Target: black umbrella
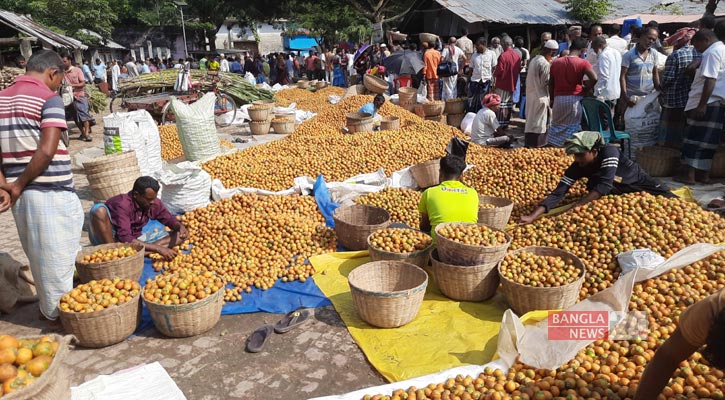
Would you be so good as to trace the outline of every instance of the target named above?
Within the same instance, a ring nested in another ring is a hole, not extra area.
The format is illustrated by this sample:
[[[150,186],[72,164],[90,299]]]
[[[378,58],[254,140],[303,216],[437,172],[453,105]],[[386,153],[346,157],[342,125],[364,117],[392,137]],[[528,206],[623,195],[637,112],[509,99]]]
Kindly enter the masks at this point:
[[[400,75],[406,74],[409,75],[415,75],[424,67],[423,56],[420,52],[409,50],[404,50],[402,51],[394,52],[384,59],[383,64],[388,72],[394,73]]]

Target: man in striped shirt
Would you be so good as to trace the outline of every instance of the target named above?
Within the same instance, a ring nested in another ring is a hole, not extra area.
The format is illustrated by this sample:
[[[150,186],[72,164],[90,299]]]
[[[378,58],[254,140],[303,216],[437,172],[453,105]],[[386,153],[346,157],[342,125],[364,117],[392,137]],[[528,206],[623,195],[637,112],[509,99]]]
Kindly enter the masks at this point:
[[[62,294],[72,289],[74,261],[79,245],[84,216],[80,201],[74,190],[70,156],[65,146],[60,140],[62,132],[67,129],[63,102],[57,93],[64,77],[65,67],[61,58],[54,51],[42,50],[37,52],[28,60],[25,75],[17,76],[15,84],[0,92],[0,193],[7,193],[0,197],[0,212],[7,210],[7,205],[12,206],[12,210],[21,243],[28,258],[38,293],[41,314],[48,319],[56,319],[58,314],[57,304]]]
[[[521,217],[521,223],[530,223],[556,206],[565,197],[569,190],[579,179],[587,178],[587,190],[590,192],[575,205],[580,206],[610,194],[621,194],[643,192],[666,197],[676,197],[667,186],[650,177],[639,165],[625,156],[618,147],[612,144],[605,144],[599,132],[591,131],[577,132],[569,139],[565,143],[566,152],[573,155],[575,161],[568,167],[556,188],[547,198],[543,200],[532,214]]]

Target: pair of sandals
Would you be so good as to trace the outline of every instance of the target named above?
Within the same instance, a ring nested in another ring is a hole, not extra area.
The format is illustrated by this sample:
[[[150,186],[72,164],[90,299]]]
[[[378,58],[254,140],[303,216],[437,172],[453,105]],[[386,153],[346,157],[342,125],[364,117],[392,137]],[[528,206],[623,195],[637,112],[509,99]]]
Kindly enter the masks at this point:
[[[81,135],[79,138],[79,140],[86,142],[91,142],[92,140],[89,136],[85,135]]]
[[[314,313],[314,309],[299,309],[288,314],[275,324],[268,324],[261,327],[254,331],[247,341],[246,350],[251,353],[256,353],[262,351],[266,343],[272,335],[274,333],[281,334],[286,333],[310,320]]]

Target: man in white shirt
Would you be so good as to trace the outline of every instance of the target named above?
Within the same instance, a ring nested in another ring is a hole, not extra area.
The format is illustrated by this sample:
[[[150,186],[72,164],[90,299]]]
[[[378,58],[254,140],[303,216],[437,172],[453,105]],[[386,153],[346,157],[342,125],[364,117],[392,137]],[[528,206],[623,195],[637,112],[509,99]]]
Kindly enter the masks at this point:
[[[606,41],[607,41],[607,47],[615,50],[620,52],[620,54],[624,54],[628,48],[628,41],[624,39],[619,36],[620,32],[620,24],[611,24],[608,31],[609,37]]]
[[[118,81],[121,70],[120,67],[120,61],[113,60],[111,70],[111,76],[112,78],[111,83],[111,87],[112,91],[117,92],[119,91]]]
[[[683,158],[688,167],[686,175],[678,177],[675,180],[691,185],[697,181],[704,183],[710,183],[709,173],[714,154],[721,141],[725,124],[725,44],[718,40],[714,32],[701,30],[694,35],[691,42],[697,51],[702,54],[702,61],[691,86],[688,101],[685,107],[687,122],[682,150]]]
[[[225,54],[221,53],[223,54],[220,54],[221,61],[220,62],[220,71],[223,72],[229,72],[230,70],[230,66],[228,61],[225,56]]]
[[[136,60],[137,59],[133,58],[127,62],[126,65],[127,73],[130,79],[131,78],[139,75],[138,69],[136,65]]]
[[[501,39],[498,37],[493,37],[490,42],[490,50],[494,52],[496,55],[496,60],[500,56],[503,51],[503,49],[501,45]]]
[[[598,78],[593,90],[595,97],[608,103],[612,107],[621,94],[620,77],[622,61],[622,57],[619,51],[609,47],[606,41],[601,35],[592,41],[592,52],[597,54],[597,64],[593,65],[594,71]]]
[[[481,107],[482,97],[490,92],[493,72],[497,63],[497,54],[487,48],[487,42],[485,38],[481,36],[476,43],[476,50],[471,59],[472,72],[469,87],[468,112],[477,112]]]
[[[588,42],[587,47],[584,54],[584,58],[589,61],[592,66],[595,66],[597,62],[597,56],[596,52],[592,51],[592,42],[595,38],[603,35],[603,31],[601,25],[592,25],[590,29],[589,41]]]
[[[470,58],[474,50],[473,43],[467,36],[469,31],[465,28],[461,29],[462,36],[456,41],[455,45],[461,49],[465,55],[467,59]]]
[[[524,131],[525,133],[525,143],[526,147],[540,147],[546,144],[545,136],[542,141],[541,135],[545,135],[549,124],[551,111],[550,104],[549,88],[550,72],[550,64],[554,54],[558,51],[559,45],[555,40],[547,40],[543,45],[540,54],[535,57],[530,61],[525,82],[526,92],[526,111],[527,117]]]
[[[454,63],[456,67],[456,71],[461,71],[463,66],[459,61],[461,59],[466,60],[466,57],[463,51],[459,47],[455,46],[456,40],[455,36],[449,39],[449,44],[445,47],[441,53],[441,62],[450,61]],[[442,77],[443,84],[442,91],[442,100],[454,99],[457,98],[457,85],[458,73],[457,73],[447,77]]]

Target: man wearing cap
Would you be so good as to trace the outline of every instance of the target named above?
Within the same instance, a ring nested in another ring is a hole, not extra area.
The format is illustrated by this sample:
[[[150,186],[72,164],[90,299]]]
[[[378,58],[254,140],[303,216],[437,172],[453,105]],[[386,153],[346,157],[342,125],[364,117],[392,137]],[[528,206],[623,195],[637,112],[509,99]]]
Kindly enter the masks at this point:
[[[643,192],[666,197],[676,197],[669,190],[667,186],[652,178],[644,172],[638,164],[624,156],[616,145],[605,144],[599,132],[591,131],[584,131],[576,133],[564,143],[567,154],[573,154],[575,161],[567,169],[561,180],[553,192],[543,200],[532,214],[521,217],[520,222],[525,223],[530,223],[553,208],[565,197],[571,186],[580,179],[587,178],[587,188],[589,193],[577,203],[575,207],[583,205],[609,194],[621,194]]]
[[[223,54],[220,54],[221,61],[220,62],[220,71],[223,72],[230,72],[230,64],[226,57],[225,58],[225,54],[221,53]]]
[[[539,135],[546,134],[551,111],[549,105],[550,102],[548,89],[550,76],[550,64],[553,56],[558,50],[558,43],[554,40],[547,40],[543,45],[540,54],[534,57],[529,64],[528,71],[526,78],[526,103],[527,117],[524,131],[527,137],[526,144],[527,147],[537,147],[546,143],[546,140],[530,140],[539,138]]]

